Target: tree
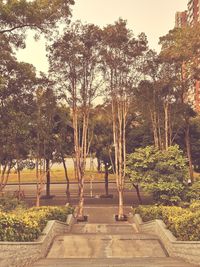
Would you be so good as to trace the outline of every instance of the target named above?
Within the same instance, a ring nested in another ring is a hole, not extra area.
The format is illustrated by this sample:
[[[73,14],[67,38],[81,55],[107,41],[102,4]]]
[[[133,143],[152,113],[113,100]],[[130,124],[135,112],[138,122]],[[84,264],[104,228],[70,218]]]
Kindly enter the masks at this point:
[[[0,0],[0,34],[14,33],[20,29],[22,34],[25,29],[32,29],[37,30],[42,32],[46,32],[50,29],[55,27],[58,21],[68,21],[68,18],[71,14],[70,5],[74,4],[74,0],[55,0],[57,1],[50,0],[46,0],[42,1],[36,0],[31,1],[25,0]]]
[[[35,71],[32,65],[25,63],[20,63],[16,62],[14,57],[9,54],[7,58],[6,64],[0,64],[0,72],[1,73],[5,83],[1,84],[0,97],[1,106],[0,109],[0,124],[1,130],[0,141],[1,145],[0,158],[1,164],[4,166],[1,175],[1,191],[7,183],[11,169],[15,167],[18,173],[19,185],[19,194],[20,192],[20,172],[24,163],[23,161],[27,159],[31,146],[31,137],[30,133],[32,129],[32,125],[31,122],[33,118],[32,116],[35,105],[33,99],[33,92],[37,81]]]
[[[93,130],[93,136],[91,144],[91,152],[94,153],[97,159],[98,163],[98,169],[99,173],[102,165],[103,167],[104,172],[105,190],[105,197],[109,197],[109,174],[112,170],[113,173],[114,163],[114,156],[112,144],[113,144],[112,135],[112,118],[110,114],[111,112],[111,108],[110,106],[102,105],[97,105],[92,111],[91,122]]]
[[[160,38],[160,43],[162,46],[161,57],[170,63],[175,62],[180,65],[181,71],[181,78],[185,81],[188,79],[199,79],[199,64],[200,50],[199,52],[200,42],[199,29],[200,25],[197,24],[192,27],[177,28],[170,30],[168,34]]]
[[[175,29],[170,31],[167,35],[160,38],[160,44],[162,45],[162,49],[160,55],[161,59],[166,62],[176,65],[178,72],[177,78],[177,82],[179,85],[179,95],[180,103],[182,104],[181,111],[184,116],[185,132],[185,137],[186,147],[189,163],[190,178],[193,182],[193,172],[191,152],[190,137],[189,131],[190,125],[190,117],[194,117],[194,113],[187,105],[194,105],[190,101],[191,90],[194,95],[194,85],[197,81],[195,80],[199,79],[199,45],[200,41],[199,32],[199,24],[198,24],[191,28],[189,26],[182,29]]]
[[[113,25],[108,25],[103,30],[103,40],[102,59],[105,76],[108,95],[111,103],[112,110],[113,132],[113,139],[115,155],[115,172],[117,188],[119,195],[119,201],[118,220],[124,219],[123,201],[123,197],[126,168],[126,126],[130,101],[131,92],[137,83],[139,74],[138,66],[141,62],[141,58],[144,52],[147,48],[147,43],[146,36],[142,34],[135,38],[130,30],[127,29],[125,20],[120,19]]]
[[[191,122],[190,127],[191,145],[191,151],[192,161],[194,165],[194,170],[198,172],[200,171],[200,138],[199,140],[200,132],[200,119],[198,115],[197,117],[192,119]]]
[[[84,217],[83,213],[84,197],[84,178],[86,162],[86,158],[89,152],[89,145],[90,145],[88,133],[89,117],[92,106],[92,102],[95,98],[100,85],[99,76],[97,73],[99,73],[99,50],[101,43],[101,31],[97,26],[90,24],[83,25],[79,22],[74,22],[70,27],[66,28],[63,36],[54,42],[54,44],[49,49],[50,53],[49,54],[51,70],[53,77],[57,80],[60,87],[64,88],[67,101],[71,109],[72,115],[72,121],[74,132],[74,147],[75,169],[75,173],[78,180],[80,200],[79,201],[79,208],[78,217],[81,221]]]
[[[165,151],[160,150],[152,146],[136,149],[134,153],[128,155],[127,164],[127,175],[129,179],[134,186],[139,186],[143,188],[148,192],[152,193],[155,201],[160,204],[173,205],[178,203],[182,200],[184,187],[187,180],[187,161],[184,157],[182,151],[176,145],[170,147]]]
[[[70,200],[70,180],[68,174],[67,166],[66,164],[65,157],[68,157],[73,155],[73,129],[70,116],[70,110],[63,104],[59,104],[61,105],[57,106],[56,113],[54,119],[55,125],[53,131],[55,136],[56,148],[54,157],[54,161],[58,162],[63,164],[66,182],[67,184],[66,189],[66,193],[68,201]]]

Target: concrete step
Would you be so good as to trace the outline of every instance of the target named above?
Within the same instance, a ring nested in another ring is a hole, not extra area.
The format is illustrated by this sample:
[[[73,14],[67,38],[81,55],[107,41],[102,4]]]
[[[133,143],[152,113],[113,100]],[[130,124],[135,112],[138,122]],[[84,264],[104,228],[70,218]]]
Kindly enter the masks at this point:
[[[160,242],[157,238],[153,236],[136,234],[120,235],[109,235],[103,234],[99,235],[91,234],[67,234],[69,235],[60,236],[56,237],[50,250],[46,258],[122,258],[147,257],[166,257],[167,255]]]
[[[83,233],[100,234],[130,234],[137,233],[137,229],[135,224],[91,224],[87,223],[89,224],[77,224],[73,225],[71,232],[72,233]]]
[[[194,265],[184,262],[184,261],[173,258],[153,258],[149,257],[151,258],[145,258],[123,259],[44,259],[39,261],[32,266],[37,267],[47,267],[45,266],[52,267],[100,267],[195,267]]]
[[[87,207],[87,205],[84,209],[84,214],[88,216],[88,223],[106,223],[104,224],[112,223],[116,223],[115,219],[115,215],[119,214],[118,213],[118,208],[117,206],[113,207],[106,206],[102,207],[98,206],[92,207],[94,206]],[[124,213],[127,214],[131,211],[131,207],[129,206],[125,207],[124,208]],[[117,222],[117,224],[125,224],[128,222]]]

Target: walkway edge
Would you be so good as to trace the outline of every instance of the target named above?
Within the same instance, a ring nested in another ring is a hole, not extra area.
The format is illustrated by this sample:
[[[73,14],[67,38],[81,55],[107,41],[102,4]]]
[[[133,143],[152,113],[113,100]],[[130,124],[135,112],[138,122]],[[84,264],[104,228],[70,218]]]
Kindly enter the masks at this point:
[[[47,254],[51,246],[54,239],[57,235],[61,235],[69,232],[74,222],[74,217],[69,215],[65,224],[61,222],[53,220],[48,222],[41,235],[36,241],[30,242],[0,242],[0,259],[2,259],[1,263],[1,267],[22,267],[29,266],[38,260],[42,258],[46,257]]]
[[[132,218],[130,216],[130,220],[132,220],[136,225],[139,231],[143,232],[144,233],[153,234],[157,235],[159,239],[160,239],[168,253],[170,257],[173,257],[180,258],[190,263],[192,263],[200,266],[200,241],[177,241],[176,237],[168,230],[166,225],[165,224],[162,220],[155,220],[147,222],[143,222],[141,217],[139,214],[135,214]]]

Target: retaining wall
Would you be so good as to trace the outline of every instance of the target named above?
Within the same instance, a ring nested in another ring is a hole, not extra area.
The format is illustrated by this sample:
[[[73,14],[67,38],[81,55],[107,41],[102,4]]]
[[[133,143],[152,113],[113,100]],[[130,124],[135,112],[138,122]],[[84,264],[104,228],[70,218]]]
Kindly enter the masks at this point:
[[[181,258],[188,262],[200,265],[200,241],[178,241],[176,237],[168,230],[165,224],[162,220],[155,220],[147,222],[143,222],[139,214],[135,214],[132,218],[136,225],[139,231],[143,232],[144,233],[153,234],[157,235],[163,244],[169,255],[168,256]]]
[[[58,221],[49,221],[46,226],[41,235],[36,241],[32,242],[0,242],[0,267],[22,267],[29,266],[36,261],[41,258],[46,257],[55,236],[64,234],[70,231],[71,227],[74,222],[74,217],[70,214],[67,219],[66,224]]]

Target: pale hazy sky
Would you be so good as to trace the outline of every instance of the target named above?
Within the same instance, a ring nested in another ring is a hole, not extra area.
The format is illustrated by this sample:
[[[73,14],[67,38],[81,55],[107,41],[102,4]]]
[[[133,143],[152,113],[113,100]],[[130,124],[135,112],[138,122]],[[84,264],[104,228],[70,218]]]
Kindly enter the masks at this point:
[[[135,36],[141,32],[145,32],[148,38],[150,48],[159,51],[158,40],[159,42],[159,37],[165,35],[168,31],[174,27],[175,21],[175,11],[182,11],[186,10],[188,0],[75,0],[76,4],[73,8],[73,16],[72,20],[80,19],[83,22],[93,23],[102,26],[112,23],[120,17],[127,20],[128,27],[134,31]],[[48,69],[48,63],[46,57],[44,39],[36,43],[30,36],[27,42],[27,48],[18,52],[17,56],[19,60],[31,63],[36,67],[38,71],[42,71],[46,72]]]

